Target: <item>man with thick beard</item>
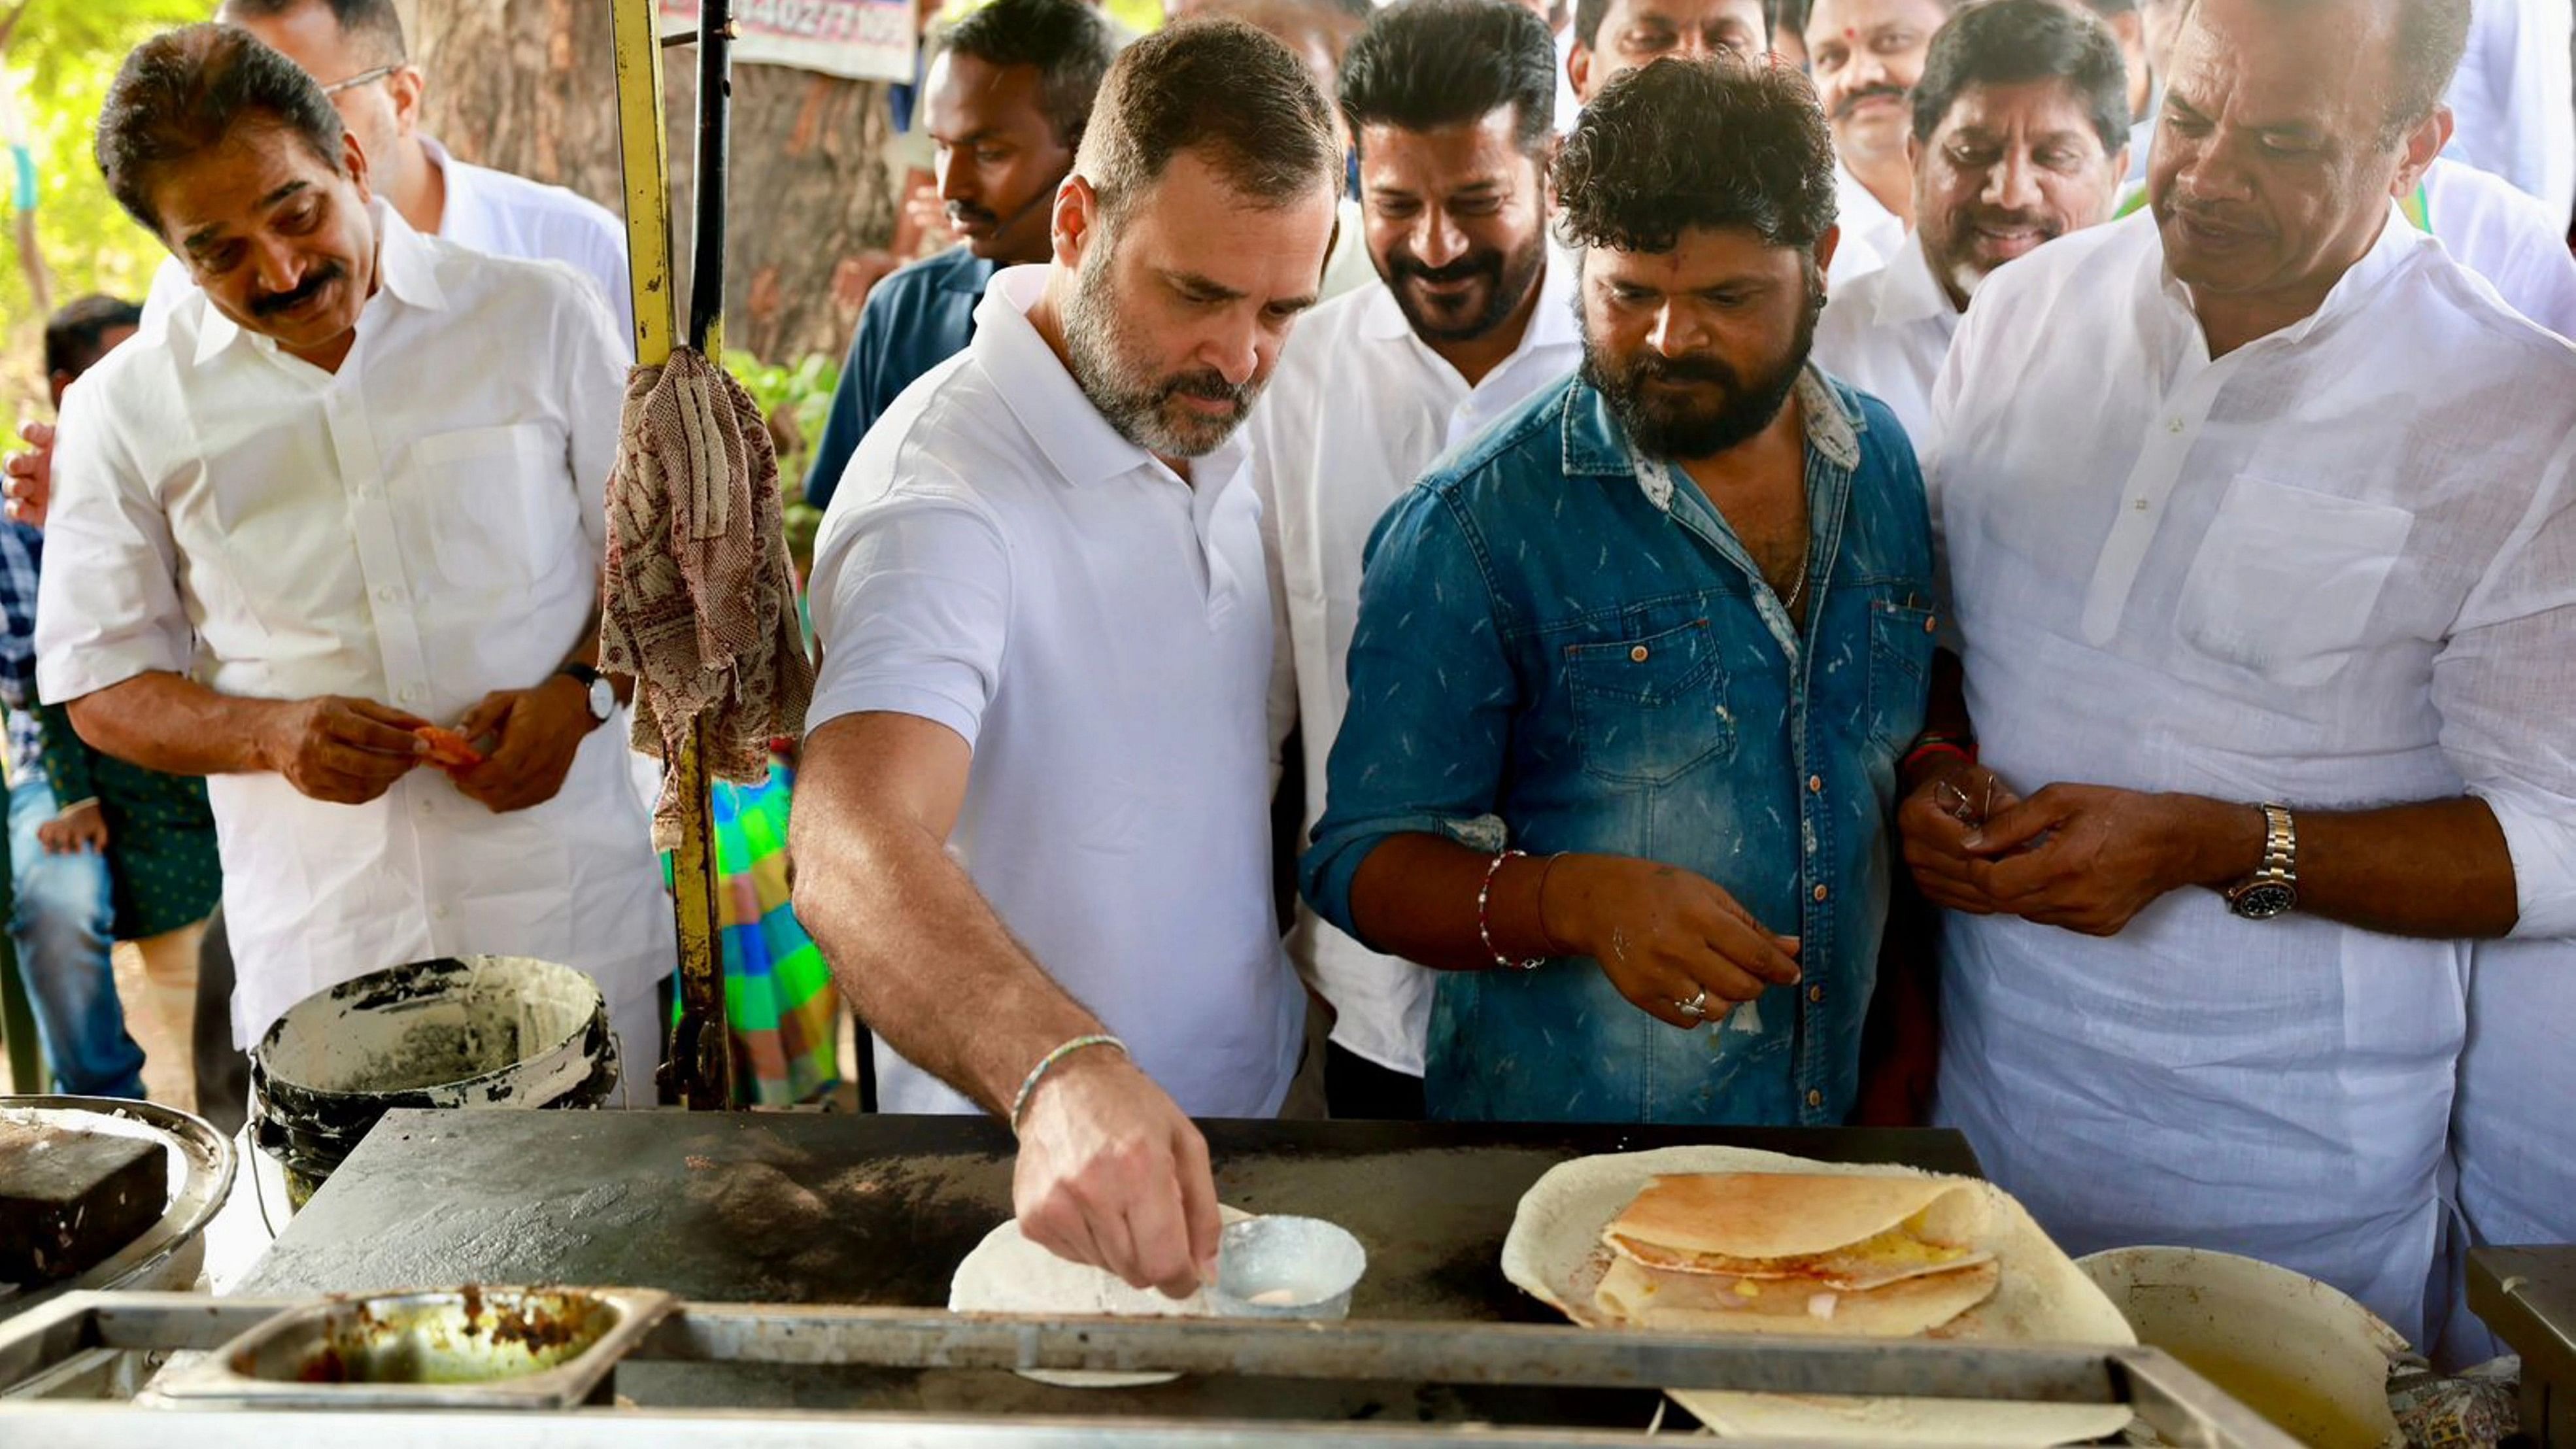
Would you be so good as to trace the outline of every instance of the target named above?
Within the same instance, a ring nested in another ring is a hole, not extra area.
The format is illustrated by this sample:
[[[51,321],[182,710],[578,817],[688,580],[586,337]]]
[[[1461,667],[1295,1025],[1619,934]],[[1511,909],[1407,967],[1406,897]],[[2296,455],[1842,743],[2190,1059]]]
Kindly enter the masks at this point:
[[[1297,726],[1304,763],[1304,828],[1322,815],[1326,756],[1341,721],[1347,647],[1356,617],[1363,546],[1379,515],[1436,458],[1574,368],[1581,352],[1570,265],[1551,261],[1546,244],[1546,164],[1553,147],[1553,47],[1544,21],[1506,0],[1405,0],[1379,13],[1345,56],[1339,92],[1345,123],[1359,145],[1364,237],[1381,279],[1319,308],[1300,328],[1248,433],[1265,511],[1278,633],[1272,723],[1282,739]],[[1289,951],[1334,1013],[1326,1064],[1327,1101],[1335,1117],[1420,1118],[1423,1041],[1430,1011],[1431,973],[1366,949],[1301,910]]]
[[[1890,413],[1806,365],[1834,235],[1832,149],[1811,89],[1794,70],[1667,59],[1614,81],[1588,105],[1554,166],[1563,229],[1580,252],[1584,364],[1433,470],[1390,511],[1371,540],[1350,656],[1348,713],[1330,759],[1328,805],[1301,874],[1309,903],[1361,942],[1438,969],[1425,1087],[1433,1118],[1835,1125],[1853,1106],[1861,1035],[1887,903],[1894,769],[1921,727],[1932,643],[1930,528],[1915,458]]]
[[[1328,102],[1288,49],[1238,21],[1188,21],[1132,45],[1112,67],[1051,217],[1052,263],[999,272],[980,305],[973,342],[906,392],[860,445],[822,528],[810,596],[823,653],[793,830],[796,909],[874,1032],[882,1105],[891,1112],[993,1111],[1020,1135],[1014,1202],[1025,1235],[1065,1257],[1186,1297],[1213,1264],[1219,1221],[1206,1147],[1186,1114],[1255,1118],[1278,1111],[1299,1061],[1306,999],[1282,951],[1271,900],[1267,704],[1272,627],[1255,496],[1236,431],[1321,282],[1343,166]]]

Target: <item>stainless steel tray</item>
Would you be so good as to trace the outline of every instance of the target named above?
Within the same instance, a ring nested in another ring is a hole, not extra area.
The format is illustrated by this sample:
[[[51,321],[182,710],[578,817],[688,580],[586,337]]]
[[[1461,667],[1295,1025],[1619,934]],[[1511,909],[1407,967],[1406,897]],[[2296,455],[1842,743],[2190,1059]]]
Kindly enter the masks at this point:
[[[271,1406],[282,1408],[436,1408],[567,1409],[583,1403],[606,1382],[615,1365],[673,1306],[669,1294],[639,1290],[495,1287],[332,1298],[277,1313],[226,1344],[210,1358],[155,1385],[145,1397],[149,1403]]]
[[[2295,1442],[2167,1355],[2150,1348],[1706,1337],[1507,1324],[1367,1321],[1337,1323],[981,1316],[917,1309],[679,1304],[621,1354],[619,1362],[840,1365],[1007,1370],[1035,1368],[1301,1378],[1399,1378],[1468,1384],[1721,1389],[1790,1393],[2128,1404],[2167,1444],[2222,1449],[2296,1449]],[[1640,1434],[1592,1430],[1062,1416],[1008,1418],[959,1410],[831,1416],[751,1407],[677,1411],[584,1406],[477,1417],[467,1427],[452,1406],[386,1406],[371,1413],[324,1414],[255,1400],[172,1400],[165,1409],[23,1397],[55,1363],[100,1348],[165,1352],[216,1349],[319,1306],[308,1301],[215,1299],[169,1294],[77,1294],[0,1327],[0,1442],[167,1448],[174,1412],[224,1406],[230,1413],[189,1413],[184,1434],[192,1449],[259,1449],[341,1435],[384,1449],[456,1442],[470,1434],[478,1449],[548,1449],[716,1442],[732,1445],[1260,1446],[1317,1443],[1394,1447],[1473,1440],[1510,1445],[1633,1445]]]

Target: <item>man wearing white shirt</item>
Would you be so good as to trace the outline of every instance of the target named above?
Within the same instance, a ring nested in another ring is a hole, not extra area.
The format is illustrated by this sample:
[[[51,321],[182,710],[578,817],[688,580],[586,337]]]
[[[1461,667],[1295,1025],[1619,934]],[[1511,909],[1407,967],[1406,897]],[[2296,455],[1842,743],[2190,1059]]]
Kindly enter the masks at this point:
[[[1994,0],[1958,14],[1937,33],[1911,98],[1914,201],[1919,224],[1891,264],[1834,290],[1817,328],[1814,357],[1827,371],[1888,403],[1921,454],[1929,454],[1931,389],[1964,309],[1989,272],[2050,240],[2108,219],[2119,191],[2128,133],[2123,58],[2109,30],[2087,11],[2048,0]]]
[[[2151,212],[2055,242],[1991,278],[1964,321],[1937,390],[1934,483],[1966,686],[1935,718],[1950,742],[1913,758],[1901,820],[1917,880],[1953,914],[1944,932],[1940,1112],[2070,1252],[2157,1240],[2240,1252],[2324,1278],[2420,1342],[2443,1221],[2442,1162],[2464,1027],[2471,940],[2576,934],[2576,763],[2564,747],[2576,626],[2566,581],[2576,574],[2576,348],[2516,315],[2396,212],[2449,131],[2440,98],[2468,28],[2465,0],[2196,0],[2179,33],[2150,181]]]
[[[1837,155],[1837,222],[1841,237],[1827,279],[1843,284],[1887,264],[1897,255],[1913,222],[1913,176],[1907,154],[1912,116],[1910,95],[1923,70],[1931,39],[1947,19],[1951,7],[1943,0],[1815,0],[1804,22],[1812,78],[1827,116]]]
[[[460,161],[418,130],[425,77],[410,61],[394,0],[224,0],[216,19],[243,26],[319,80],[370,164],[375,186],[415,231],[493,255],[560,261],[573,267],[594,285],[632,349],[632,298],[623,222],[605,208],[567,189]],[[186,270],[173,259],[157,273],[145,308],[155,318],[168,310],[190,285]]]
[[[1345,662],[1357,611],[1363,547],[1378,518],[1433,460],[1581,361],[1573,276],[1547,254],[1545,169],[1551,150],[1552,51],[1545,26],[1527,11],[1492,0],[1401,0],[1376,15],[1344,57],[1340,110],[1359,151],[1364,234],[1381,281],[1321,306],[1301,324],[1247,433],[1264,512],[1279,637],[1274,655],[1273,737],[1300,729],[1306,783],[1303,828],[1322,817],[1327,758],[1346,703]],[[1361,946],[1300,905],[1289,953],[1335,1012],[1325,1069],[1328,1103],[1335,1117],[1419,1118],[1432,972]]]
[[[794,821],[795,907],[878,1040],[880,1097],[889,1111],[994,1111],[1020,1134],[1013,1201],[1026,1236],[1062,1255],[1186,1297],[1213,1264],[1218,1222],[1204,1141],[1185,1116],[1275,1114],[1300,1060],[1306,999],[1280,945],[1270,889],[1268,699],[1273,631],[1256,499],[1238,429],[1321,282],[1344,168],[1329,103],[1286,47],[1238,21],[1193,19],[1137,41],[1112,66],[1052,215],[1053,263],[996,274],[967,349],[908,388],[854,454],[819,538],[810,594],[822,655]]]
[[[2576,27],[2576,8],[2567,0],[2474,0],[2469,43],[2447,97],[2458,118],[2447,156],[2506,179],[2544,204],[2563,236],[2576,202],[2576,73],[2571,71],[2570,30]]]
[[[197,288],[67,395],[38,621],[39,683],[93,746],[153,769],[209,776],[240,978],[233,1002],[234,1042],[246,1045],[304,996],[368,971],[414,959],[482,952],[532,955],[578,967],[598,981],[634,1079],[659,1056],[654,986],[671,967],[670,927],[621,739],[596,727],[614,712],[615,691],[593,671],[604,487],[615,443],[624,353],[596,296],[558,268],[483,256],[418,234],[367,190],[367,162],[310,76],[238,27],[201,24],[155,37],[129,57],[100,116],[97,155],[118,200],[188,263]],[[473,767],[425,770],[421,726],[451,723],[488,757]]]

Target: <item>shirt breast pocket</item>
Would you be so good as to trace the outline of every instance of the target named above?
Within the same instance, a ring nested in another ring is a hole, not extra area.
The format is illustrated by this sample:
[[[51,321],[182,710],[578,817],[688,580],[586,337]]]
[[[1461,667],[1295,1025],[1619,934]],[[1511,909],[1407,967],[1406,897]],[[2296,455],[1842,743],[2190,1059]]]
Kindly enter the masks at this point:
[[[569,532],[578,527],[578,502],[568,486],[561,437],[543,424],[525,423],[430,434],[414,444],[410,456],[411,483],[404,516],[427,537],[438,574],[451,584],[468,588],[531,584],[561,564]]]
[[[1871,740],[1887,751],[1903,750],[1920,733],[1926,712],[1930,666],[1935,649],[1934,614],[1930,609],[1908,602],[1872,598],[1869,607],[1868,727]]]
[[[2402,508],[2281,485],[2248,475],[2233,481],[2184,580],[2176,620],[2181,640],[2215,659],[2244,668],[2280,687],[2311,688],[2328,683],[2366,640],[2376,605],[2414,524],[2414,514]]]
[[[1734,747],[1734,725],[1724,703],[1724,679],[1708,620],[1703,618],[1657,633],[1609,642],[1566,646],[1564,654],[1579,746],[1586,773],[1622,784],[1665,784]]]

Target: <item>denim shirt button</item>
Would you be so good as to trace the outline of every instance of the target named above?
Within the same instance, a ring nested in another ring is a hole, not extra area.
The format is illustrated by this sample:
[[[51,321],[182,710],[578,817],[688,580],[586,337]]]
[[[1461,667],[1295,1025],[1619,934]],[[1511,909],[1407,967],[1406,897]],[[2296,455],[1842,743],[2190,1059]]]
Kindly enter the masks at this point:
[[[1642,643],[1632,648],[1629,656],[1633,662],[1645,662],[1649,657],[1649,649]]]
[[[1813,889],[1812,895],[1814,900],[1821,903],[1827,900],[1829,895],[1829,889],[1825,884],[1819,883]]]
[[[1807,788],[1812,793],[1821,793],[1824,787],[1824,783],[1820,775],[1812,774],[1807,779]]]
[[[1823,1103],[1823,1095],[1820,1090],[1810,1089],[1806,1096],[1807,1105],[1811,1108],[1820,1108]]]
[[[1808,998],[1811,1003],[1819,1003],[1823,1000],[1825,993],[1824,988],[1820,985],[1811,985],[1808,992]]]

